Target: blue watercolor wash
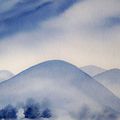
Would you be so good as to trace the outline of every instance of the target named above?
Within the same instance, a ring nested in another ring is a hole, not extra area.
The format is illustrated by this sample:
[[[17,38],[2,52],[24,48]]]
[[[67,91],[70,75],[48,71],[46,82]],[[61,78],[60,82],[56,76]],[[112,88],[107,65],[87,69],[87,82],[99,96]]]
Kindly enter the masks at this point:
[[[79,0],[48,0],[44,1],[40,0],[37,0],[33,2],[33,0],[28,0],[26,1],[20,1],[8,11],[4,12],[0,14],[0,38],[8,36],[12,34],[14,34],[21,31],[29,31],[34,29],[38,27],[38,24],[42,23],[43,21],[55,16],[57,16],[62,13],[72,5],[78,1],[81,1]]]
[[[120,25],[120,16],[112,16],[114,17],[110,17],[105,20],[105,22],[104,26],[108,28]]]

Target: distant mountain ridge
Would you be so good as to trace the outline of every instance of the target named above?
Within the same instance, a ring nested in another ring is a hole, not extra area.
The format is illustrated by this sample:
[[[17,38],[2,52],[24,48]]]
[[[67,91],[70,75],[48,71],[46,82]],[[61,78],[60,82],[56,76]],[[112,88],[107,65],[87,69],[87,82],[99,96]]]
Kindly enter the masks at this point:
[[[4,81],[8,79],[9,79],[15,75],[11,72],[7,70],[0,70],[0,82]]]
[[[120,97],[120,69],[114,68],[116,69],[111,69],[99,74],[95,76],[94,75],[94,79],[95,79],[100,83],[102,84],[110,90],[115,94]]]
[[[86,66],[79,68],[91,76],[94,76],[105,71],[106,71],[106,70],[97,66],[93,65],[89,65],[87,66]]]
[[[119,80],[120,74],[120,69],[116,68],[108,70],[107,70],[94,76],[95,77],[104,77],[104,79],[110,79],[108,80],[113,79]]]

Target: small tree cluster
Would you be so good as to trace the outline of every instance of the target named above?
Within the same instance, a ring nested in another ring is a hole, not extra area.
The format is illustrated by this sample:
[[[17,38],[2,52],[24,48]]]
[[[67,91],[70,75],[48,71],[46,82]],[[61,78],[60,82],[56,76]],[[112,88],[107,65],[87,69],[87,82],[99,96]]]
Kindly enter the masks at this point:
[[[52,117],[51,111],[47,108],[43,110],[40,109],[40,105],[34,101],[28,101],[24,109],[26,110],[24,112],[25,118],[31,119],[44,118],[48,118]]]
[[[17,117],[17,112],[16,108],[11,105],[6,106],[3,110],[2,108],[0,111],[0,119],[16,119]]]
[[[52,117],[51,111],[49,109],[45,109],[42,113],[41,117],[45,118],[49,118]]]
[[[24,108],[25,112],[24,110],[25,119],[26,118],[32,119],[39,118],[41,114],[40,111],[40,105],[34,101],[32,100],[28,100]]]
[[[11,105],[9,105],[4,108],[0,110],[0,120],[3,119],[7,119],[5,120],[11,119],[15,119],[23,117],[29,119],[33,119],[44,118],[48,118],[52,117],[52,115],[50,109],[46,108],[42,109],[41,108],[39,104],[40,103],[38,103],[33,100],[28,100],[24,106],[21,106],[22,110],[21,112],[20,109],[16,107],[14,107]]]

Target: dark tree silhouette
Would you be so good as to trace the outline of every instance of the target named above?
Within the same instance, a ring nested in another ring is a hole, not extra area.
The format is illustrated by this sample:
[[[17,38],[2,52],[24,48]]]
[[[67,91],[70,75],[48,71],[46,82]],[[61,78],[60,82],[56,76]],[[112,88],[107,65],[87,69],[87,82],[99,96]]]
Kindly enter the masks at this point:
[[[0,119],[16,119],[17,117],[17,112],[16,108],[15,108],[11,105],[9,105],[4,108],[5,109],[0,110]]]
[[[40,112],[40,108],[39,104],[32,100],[28,101],[25,107],[25,113],[24,111],[25,118],[33,119],[38,118],[40,118],[41,113]]]
[[[45,118],[49,118],[52,117],[51,111],[49,109],[45,109],[42,114],[41,117]]]

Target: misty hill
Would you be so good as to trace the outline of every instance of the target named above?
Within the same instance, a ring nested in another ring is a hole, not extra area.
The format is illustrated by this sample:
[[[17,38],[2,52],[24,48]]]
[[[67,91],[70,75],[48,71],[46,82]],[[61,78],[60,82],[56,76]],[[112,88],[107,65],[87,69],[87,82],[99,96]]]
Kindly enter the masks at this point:
[[[115,94],[120,97],[120,69],[112,69],[110,70],[109,70],[95,76],[94,75],[94,79],[95,79],[106,87],[110,90]]]
[[[7,70],[0,70],[0,82],[1,82],[10,78],[14,76],[14,74]]]
[[[94,65],[90,65],[82,67],[81,66],[81,70],[82,70],[91,76],[94,76],[105,71],[105,69],[98,67]]]
[[[24,71],[12,78],[0,84],[0,96],[3,96],[0,100],[0,104],[2,105],[12,103],[20,102],[32,97],[33,98],[40,100],[48,99],[53,104],[59,108],[64,108],[67,104],[71,104],[72,109],[80,108],[81,104],[94,104],[93,106],[99,105],[104,107],[106,106],[111,108],[117,111],[120,111],[119,107],[120,103],[120,99],[119,99],[111,93],[111,92],[96,81],[85,73],[75,66],[69,63],[62,61],[56,60],[52,60],[54,61],[47,61],[32,67]]]

